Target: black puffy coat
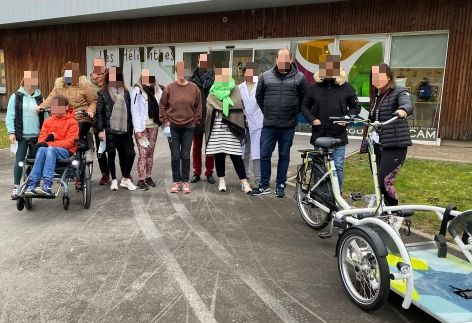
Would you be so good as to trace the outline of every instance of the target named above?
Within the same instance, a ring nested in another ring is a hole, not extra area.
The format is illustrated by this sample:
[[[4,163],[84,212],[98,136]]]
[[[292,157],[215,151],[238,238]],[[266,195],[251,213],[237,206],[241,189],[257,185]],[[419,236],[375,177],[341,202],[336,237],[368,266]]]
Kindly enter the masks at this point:
[[[107,151],[114,151],[115,147],[114,138],[113,134],[110,131],[110,119],[112,114],[113,108],[114,103],[107,89],[96,92],[98,93],[97,102],[97,122],[96,127],[99,132],[105,131],[106,135],[106,139]],[[134,147],[133,140],[133,127],[131,111],[131,102],[129,90],[125,89],[124,96],[128,114],[127,119],[127,133],[128,133],[130,142]]]
[[[388,120],[393,117],[393,113],[398,109],[402,109],[406,111],[409,116],[413,113],[413,108],[408,90],[402,86],[394,85],[387,90],[384,94],[377,95],[372,105],[370,116],[371,121],[378,121],[383,122]],[[410,129],[406,119],[399,119],[394,122],[382,128],[379,133],[380,139],[380,143],[383,149],[406,147],[412,145],[410,134]],[[382,100],[384,95],[386,95],[384,99]]]
[[[200,68],[197,68],[189,79],[189,81],[195,83],[200,91],[201,95],[202,107],[202,117],[201,121],[197,126],[194,131],[196,133],[205,133],[205,123],[207,111],[207,107],[206,103],[209,93],[211,86],[210,84],[210,87],[205,87],[202,79],[199,74],[201,73],[199,69]],[[211,73],[212,78],[214,79],[213,71],[208,69],[207,73]]]
[[[300,110],[300,106],[305,94],[307,85],[305,76],[297,70],[295,64],[292,64],[289,72],[285,74],[280,73],[276,66],[260,75],[256,91],[256,99],[258,104],[262,111],[264,117],[263,124],[264,127],[271,127],[282,128],[295,127],[297,123],[297,116]]]
[[[347,81],[347,77],[344,71],[341,71],[341,75],[335,79],[325,81],[319,78],[318,73],[314,74],[316,83],[308,87],[306,95],[302,103],[301,110],[307,121],[312,124],[315,119],[320,120],[320,125],[312,126],[312,134],[310,142],[312,145],[318,137],[332,137],[341,139],[343,145],[348,144],[348,139],[346,126],[335,123],[328,118],[333,117],[343,117],[347,115],[356,115],[360,113],[361,107],[354,89]]]

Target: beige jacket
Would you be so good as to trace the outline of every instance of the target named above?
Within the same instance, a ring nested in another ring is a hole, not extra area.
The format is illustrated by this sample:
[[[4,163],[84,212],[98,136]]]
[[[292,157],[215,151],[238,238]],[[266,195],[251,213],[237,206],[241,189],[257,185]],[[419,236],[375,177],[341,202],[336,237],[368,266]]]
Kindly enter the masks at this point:
[[[80,122],[92,122],[92,119],[85,115],[83,112],[89,112],[96,113],[97,93],[94,88],[91,87],[90,84],[85,76],[80,76],[78,84],[68,86],[64,81],[62,76],[56,79],[54,87],[52,91],[42,104],[39,106],[44,108],[49,107],[53,98],[58,95],[62,95],[68,98],[69,102],[69,106],[73,107],[76,120]]]

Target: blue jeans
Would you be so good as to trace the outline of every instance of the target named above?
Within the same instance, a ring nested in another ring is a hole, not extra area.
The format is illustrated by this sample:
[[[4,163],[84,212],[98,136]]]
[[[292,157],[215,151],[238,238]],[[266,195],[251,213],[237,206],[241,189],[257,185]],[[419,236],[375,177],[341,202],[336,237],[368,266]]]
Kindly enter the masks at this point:
[[[344,176],[344,167],[345,149],[345,145],[341,145],[343,146],[338,146],[333,152],[333,158],[336,170],[339,186],[341,192],[342,192],[342,188]]]
[[[277,169],[277,176],[276,181],[277,187],[284,185],[287,179],[287,175],[290,159],[290,149],[293,143],[295,131],[295,127],[285,128],[263,127],[261,132],[260,147],[260,154],[261,176],[260,185],[265,188],[269,187],[269,185],[271,174],[271,158],[277,142],[278,142],[278,147],[279,157]]]
[[[70,155],[67,149],[58,147],[40,147],[37,152],[33,168],[30,174],[31,183],[34,183],[38,184],[41,178],[52,178],[54,177],[56,162],[59,159],[66,159],[70,157]]]

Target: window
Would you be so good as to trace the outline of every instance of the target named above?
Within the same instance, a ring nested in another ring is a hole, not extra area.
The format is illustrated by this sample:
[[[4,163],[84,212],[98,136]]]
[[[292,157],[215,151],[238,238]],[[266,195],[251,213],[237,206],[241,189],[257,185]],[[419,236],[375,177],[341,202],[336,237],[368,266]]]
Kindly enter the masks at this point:
[[[398,84],[406,86],[410,91],[411,97],[414,107],[413,119],[409,121],[412,128],[412,135],[425,128],[430,129],[425,138],[417,138],[425,140],[435,140],[439,121],[444,73],[448,38],[448,34],[425,34],[423,35],[401,35],[392,37],[391,52],[391,67]]]
[[[261,73],[266,71],[272,68],[275,64],[275,60],[277,53],[278,49],[264,49],[258,50],[257,48],[254,52],[254,62],[258,64],[259,69]]]

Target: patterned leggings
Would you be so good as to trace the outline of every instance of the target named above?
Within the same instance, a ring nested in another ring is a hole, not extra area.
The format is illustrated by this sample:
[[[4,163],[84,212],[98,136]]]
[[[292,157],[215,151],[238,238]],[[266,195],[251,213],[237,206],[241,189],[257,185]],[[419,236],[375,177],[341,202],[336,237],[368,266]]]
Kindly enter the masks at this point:
[[[143,132],[144,136],[147,138],[150,144],[148,147],[145,147],[140,144],[137,135],[136,137],[136,141],[138,149],[138,153],[139,153],[137,166],[138,176],[138,180],[145,180],[145,178],[152,176],[153,156],[157,139],[158,133],[158,128],[146,128]]]
[[[396,206],[399,202],[397,193],[394,186],[395,179],[399,172],[406,158],[407,152],[407,147],[380,150],[379,147],[376,147],[377,162],[378,168],[378,175],[381,192],[384,196],[384,200],[387,206]]]

